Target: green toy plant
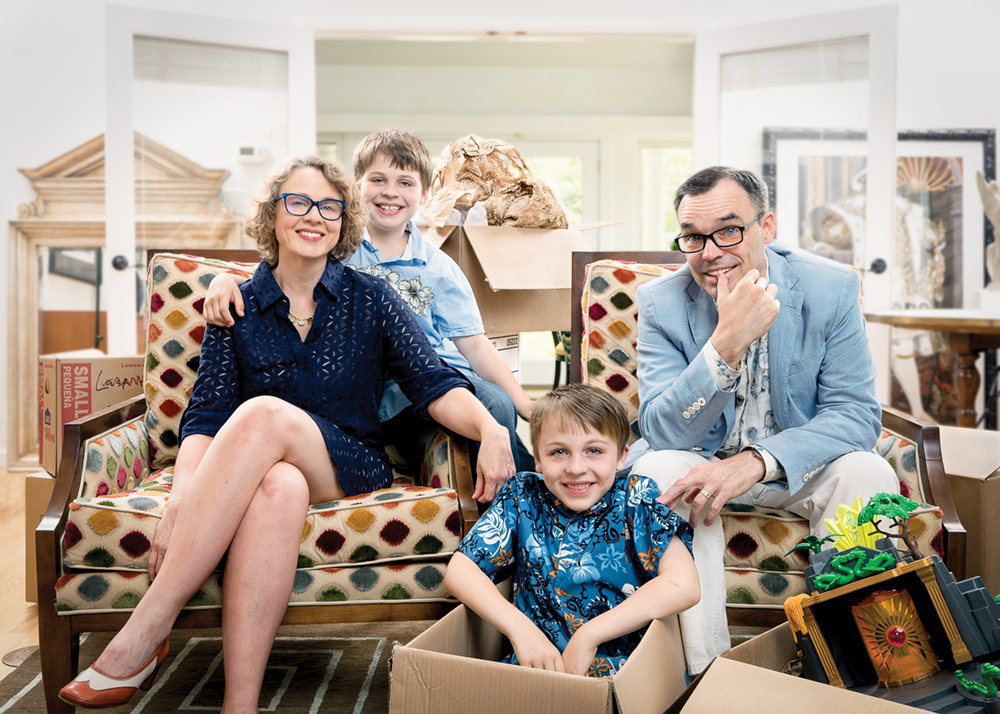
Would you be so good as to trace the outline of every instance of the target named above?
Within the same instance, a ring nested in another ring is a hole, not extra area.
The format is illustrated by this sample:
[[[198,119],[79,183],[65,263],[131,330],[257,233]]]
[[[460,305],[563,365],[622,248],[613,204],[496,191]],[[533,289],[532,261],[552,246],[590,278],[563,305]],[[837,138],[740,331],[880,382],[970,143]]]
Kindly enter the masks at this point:
[[[1000,685],[1000,669],[989,663],[984,663],[980,671],[980,676],[982,683],[966,679],[965,673],[960,669],[956,670],[955,674],[959,681],[959,685],[967,691],[976,694],[989,698],[993,698],[997,697],[998,691],[998,685]]]
[[[825,523],[829,531],[834,537],[834,545],[841,552],[857,546],[862,546],[874,549],[878,539],[877,534],[868,532],[866,528],[859,528],[857,516],[863,508],[863,498],[859,495],[851,505],[841,504],[837,507],[835,519],[831,518],[825,519]]]
[[[863,524],[871,524],[873,528],[872,535],[876,532],[886,536],[901,538],[916,561],[924,557],[913,539],[908,527],[909,514],[920,505],[914,501],[899,494],[889,493],[878,493],[873,496],[859,513],[857,520],[859,531]],[[890,519],[893,525],[898,529],[897,533],[881,530],[877,519],[881,516]]]
[[[787,556],[794,552],[805,550],[809,550],[811,553],[816,554],[820,553],[826,543],[837,539],[837,535],[832,534],[821,538],[814,535],[809,535],[805,537],[795,546],[784,555]]]

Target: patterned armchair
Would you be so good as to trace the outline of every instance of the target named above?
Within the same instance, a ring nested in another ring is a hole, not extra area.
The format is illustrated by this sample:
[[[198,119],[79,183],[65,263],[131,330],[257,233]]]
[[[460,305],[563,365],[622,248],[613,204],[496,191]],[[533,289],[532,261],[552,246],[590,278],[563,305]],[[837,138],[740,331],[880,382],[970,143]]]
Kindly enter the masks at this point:
[[[178,426],[195,378],[205,323],[200,311],[211,279],[221,272],[251,273],[259,262],[256,251],[214,251],[198,257],[162,253],[151,257],[147,289],[147,341],[144,395],[66,426],[64,457],[46,516],[37,531],[40,651],[48,712],[68,712],[72,709],[56,697],[60,687],[76,675],[79,632],[118,630],[149,587],[148,557],[157,524],[170,494],[174,459],[178,449]],[[293,590],[283,624],[435,619],[456,602],[448,598],[442,586],[445,566],[452,550],[478,516],[465,441],[440,429],[425,436],[423,463],[398,468],[392,487],[310,507],[304,524]],[[179,616],[174,627],[221,627],[222,573],[216,572],[206,581]]]
[[[636,353],[637,321],[634,300],[636,287],[683,265],[686,258],[680,252],[574,252],[572,272],[572,339],[570,381],[583,381],[614,393],[627,409],[633,429],[632,441],[638,438],[637,420],[639,406]],[[786,598],[806,591],[803,571],[808,555],[800,551],[785,555],[809,533],[808,521],[783,510],[755,507],[725,507],[722,514],[726,545],[725,559],[728,618],[732,624],[758,625],[777,624],[786,620],[781,606]],[[915,422],[910,416],[883,406],[883,430],[876,447],[899,474],[901,493],[923,505],[911,514],[909,526],[924,554],[939,554],[959,580],[965,576],[965,536],[948,489],[941,460],[938,427]]]

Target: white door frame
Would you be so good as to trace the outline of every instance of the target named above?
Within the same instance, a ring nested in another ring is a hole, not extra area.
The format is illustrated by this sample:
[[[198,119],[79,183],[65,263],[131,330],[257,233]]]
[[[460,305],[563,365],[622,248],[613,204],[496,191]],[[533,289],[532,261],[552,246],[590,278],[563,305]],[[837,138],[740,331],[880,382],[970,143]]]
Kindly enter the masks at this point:
[[[855,266],[864,271],[864,298],[866,311],[890,309],[894,226],[893,216],[896,163],[896,89],[898,8],[894,3],[870,7],[703,32],[696,37],[693,115],[694,170],[718,164],[720,159],[721,64],[723,55],[865,36],[869,39],[869,87],[867,141],[866,231],[862,253],[854,257]],[[889,366],[889,330],[883,326],[868,325],[877,364]],[[890,370],[880,368],[877,383],[877,395],[881,402],[888,403]],[[878,258],[884,259],[890,268],[878,275],[865,270]]]
[[[107,298],[107,346],[109,355],[131,355],[135,350],[134,303],[135,279],[131,271],[116,271],[110,264],[116,255],[135,256],[135,191],[133,97],[133,44],[135,36],[147,36],[218,45],[227,45],[283,52],[288,55],[288,75],[289,149],[292,155],[313,154],[316,146],[316,114],[314,36],[312,29],[112,5],[106,5],[106,83],[107,109],[105,139],[105,181],[106,205],[117,207],[106,214],[106,239],[102,270]]]

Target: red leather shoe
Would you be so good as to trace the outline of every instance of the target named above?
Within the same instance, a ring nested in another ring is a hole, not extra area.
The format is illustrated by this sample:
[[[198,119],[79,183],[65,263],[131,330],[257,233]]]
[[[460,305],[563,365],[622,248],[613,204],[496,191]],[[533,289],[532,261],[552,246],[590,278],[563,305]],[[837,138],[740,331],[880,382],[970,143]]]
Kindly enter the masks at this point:
[[[168,641],[164,641],[148,661],[137,672],[122,678],[112,677],[102,672],[95,666],[88,668],[59,691],[59,698],[72,705],[87,708],[102,708],[118,706],[127,703],[138,689],[146,690],[150,689],[155,680],[156,674],[168,655],[169,650]]]

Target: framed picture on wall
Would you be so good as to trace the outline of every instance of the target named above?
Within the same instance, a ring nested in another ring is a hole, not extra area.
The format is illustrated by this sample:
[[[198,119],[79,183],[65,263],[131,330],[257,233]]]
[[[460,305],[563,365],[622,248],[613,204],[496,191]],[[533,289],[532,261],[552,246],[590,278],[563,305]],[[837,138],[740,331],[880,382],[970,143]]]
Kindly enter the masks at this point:
[[[985,249],[994,239],[991,223],[984,216],[975,174],[982,172],[988,180],[996,179],[994,130],[899,131],[897,146],[897,171],[892,272],[892,309],[974,308],[974,294],[986,284]],[[779,240],[813,251],[858,251],[865,238],[866,135],[863,131],[784,128],[766,128],[763,133],[763,177],[771,192],[772,208],[778,216]],[[892,405],[936,423],[955,424],[957,400],[952,371],[956,357],[948,348],[944,334],[892,328]],[[997,370],[994,353],[986,354],[984,387],[994,384]],[[987,428],[996,428],[995,399],[987,408]]]

